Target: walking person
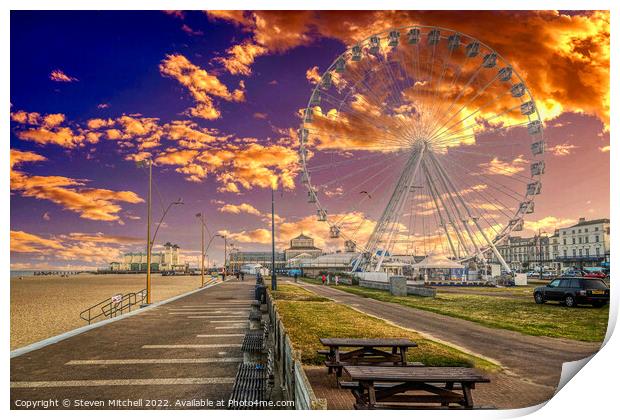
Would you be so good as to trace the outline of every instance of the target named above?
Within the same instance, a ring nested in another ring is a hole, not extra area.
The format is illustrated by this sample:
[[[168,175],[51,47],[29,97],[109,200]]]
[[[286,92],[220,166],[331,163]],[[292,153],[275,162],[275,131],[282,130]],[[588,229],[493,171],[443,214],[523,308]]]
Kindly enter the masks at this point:
[[[322,274],[322,284],[325,285],[326,281],[326,275],[324,274]]]
[[[240,276],[242,283],[244,280],[244,272],[240,272]]]
[[[334,280],[335,278],[335,285],[338,286],[339,280],[339,278],[337,274],[336,273]]]
[[[298,274],[295,270],[294,275],[294,282],[297,283],[298,281]]]

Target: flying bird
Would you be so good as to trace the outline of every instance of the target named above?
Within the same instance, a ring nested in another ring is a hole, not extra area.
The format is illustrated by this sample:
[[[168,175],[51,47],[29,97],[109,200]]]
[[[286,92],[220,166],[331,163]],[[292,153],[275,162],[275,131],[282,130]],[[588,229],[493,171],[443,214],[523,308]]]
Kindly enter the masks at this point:
[[[372,198],[370,194],[366,191],[360,191],[360,194],[366,194],[370,200]]]

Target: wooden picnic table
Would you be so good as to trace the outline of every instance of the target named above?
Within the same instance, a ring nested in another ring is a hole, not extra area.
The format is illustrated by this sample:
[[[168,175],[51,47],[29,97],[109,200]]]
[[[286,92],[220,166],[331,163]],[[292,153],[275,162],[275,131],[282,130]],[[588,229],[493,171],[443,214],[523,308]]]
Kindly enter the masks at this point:
[[[328,368],[328,374],[335,370],[338,377],[342,375],[342,367],[350,365],[378,365],[407,366],[407,350],[412,347],[417,347],[416,343],[408,339],[394,339],[376,338],[372,339],[362,338],[321,338],[320,341],[325,346],[329,347],[329,351],[319,351],[320,354],[324,354],[327,358],[325,364]],[[391,349],[391,351],[381,350],[386,348]],[[343,348],[350,349],[343,352]]]
[[[491,382],[488,378],[471,368],[453,367],[413,367],[409,366],[397,367],[375,366],[345,366],[345,371],[350,377],[352,381],[340,383],[341,387],[350,389],[356,400],[354,408],[359,409],[394,408],[427,408],[465,408],[470,409],[474,407],[471,391],[477,383]]]

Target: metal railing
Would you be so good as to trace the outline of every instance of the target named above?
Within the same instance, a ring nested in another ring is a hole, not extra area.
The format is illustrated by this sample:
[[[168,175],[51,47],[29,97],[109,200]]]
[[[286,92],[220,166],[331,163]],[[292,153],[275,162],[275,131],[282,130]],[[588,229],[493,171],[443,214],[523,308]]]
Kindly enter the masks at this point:
[[[146,289],[136,292],[132,292],[122,295],[118,294],[102,301],[84,310],[80,314],[80,318],[86,321],[90,324],[100,318],[112,318],[130,312],[134,308],[144,303],[146,296]]]

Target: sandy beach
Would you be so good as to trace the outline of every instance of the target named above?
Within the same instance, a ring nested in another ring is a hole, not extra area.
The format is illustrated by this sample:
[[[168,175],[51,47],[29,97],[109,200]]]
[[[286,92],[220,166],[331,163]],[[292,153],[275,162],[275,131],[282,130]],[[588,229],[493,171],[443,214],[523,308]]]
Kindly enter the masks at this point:
[[[11,350],[86,325],[79,315],[81,311],[113,295],[139,291],[145,287],[145,275],[97,275],[86,274],[66,277],[54,276],[32,276],[11,279]],[[174,276],[164,277],[153,274],[152,283],[153,302],[160,301],[183,293],[198,288],[202,282],[200,276]]]

